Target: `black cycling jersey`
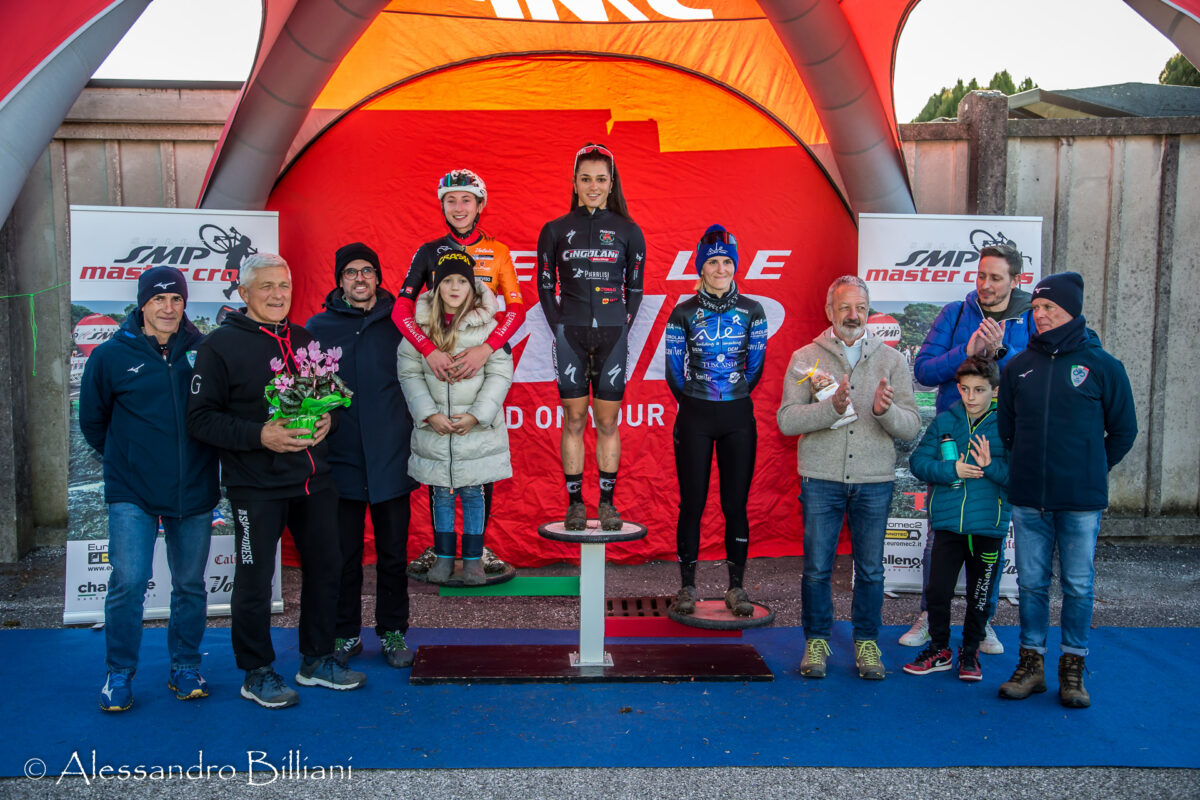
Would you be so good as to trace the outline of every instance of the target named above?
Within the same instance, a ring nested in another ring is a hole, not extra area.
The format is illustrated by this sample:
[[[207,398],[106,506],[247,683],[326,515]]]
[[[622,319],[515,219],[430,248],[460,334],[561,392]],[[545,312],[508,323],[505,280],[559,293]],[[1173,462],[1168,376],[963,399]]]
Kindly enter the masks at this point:
[[[538,239],[539,297],[547,322],[553,327],[559,324],[590,327],[626,326],[634,318],[641,301],[645,254],[645,241],[640,228],[631,220],[605,209],[592,212],[582,205],[569,213],[544,225]]]

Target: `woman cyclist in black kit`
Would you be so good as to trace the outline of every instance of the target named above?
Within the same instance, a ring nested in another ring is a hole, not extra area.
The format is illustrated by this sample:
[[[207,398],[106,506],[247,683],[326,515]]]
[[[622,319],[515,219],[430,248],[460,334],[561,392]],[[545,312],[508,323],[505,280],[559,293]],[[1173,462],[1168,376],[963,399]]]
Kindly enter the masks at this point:
[[[757,434],[751,393],[762,376],[768,332],[766,316],[760,303],[740,294],[734,279],[738,259],[736,238],[720,225],[711,225],[698,243],[694,263],[700,278],[695,295],[674,308],[666,328],[666,374],[668,385],[679,404],[673,435],[680,499],[676,536],[682,584],[674,605],[677,614],[693,614],[696,606],[695,574],[700,540],[700,522],[706,503],[714,449],[718,465],[721,507],[725,520],[725,546],[729,577],[725,605],[737,616],[751,616],[755,610],[742,585],[748,550],[749,529],[746,506],[755,463]]]
[[[629,216],[613,154],[605,146],[589,144],[576,152],[571,207],[567,214],[544,225],[538,240],[539,299],[554,336],[554,355],[557,384],[564,411],[561,451],[569,502],[564,526],[570,530],[584,530],[588,518],[582,495],[585,429],[590,395],[596,430],[600,493],[598,516],[603,530],[620,530],[623,524],[613,499],[620,457],[618,417],[625,386],[627,335],[641,300],[645,252],[644,234]]]

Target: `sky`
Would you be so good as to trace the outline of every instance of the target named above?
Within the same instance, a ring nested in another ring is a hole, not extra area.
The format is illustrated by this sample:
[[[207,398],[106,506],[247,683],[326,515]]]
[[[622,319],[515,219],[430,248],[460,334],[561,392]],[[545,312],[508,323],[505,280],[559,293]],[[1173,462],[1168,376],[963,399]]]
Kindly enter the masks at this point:
[[[920,111],[931,94],[961,78],[967,83],[973,76],[985,84],[995,72],[1007,68],[1017,84],[1027,76],[1044,89],[1067,89],[1126,82],[1156,83],[1160,70],[1177,48],[1120,0],[922,0],[910,15],[899,43],[895,66],[895,99],[898,122],[908,122]],[[176,80],[245,80],[256,49],[261,12],[261,0],[155,0],[96,74],[97,78]],[[686,6],[703,7],[703,0],[686,0]]]

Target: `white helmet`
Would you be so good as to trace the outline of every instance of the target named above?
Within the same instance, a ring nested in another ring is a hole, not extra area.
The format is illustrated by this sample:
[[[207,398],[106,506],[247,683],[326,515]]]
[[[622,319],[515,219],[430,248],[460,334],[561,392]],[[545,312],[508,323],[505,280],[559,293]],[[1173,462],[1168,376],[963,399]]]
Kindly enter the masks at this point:
[[[447,193],[455,191],[463,191],[475,195],[480,201],[480,211],[487,205],[487,191],[486,186],[482,179],[472,171],[465,169],[457,169],[449,172],[440,179],[438,186],[438,198],[440,202]]]

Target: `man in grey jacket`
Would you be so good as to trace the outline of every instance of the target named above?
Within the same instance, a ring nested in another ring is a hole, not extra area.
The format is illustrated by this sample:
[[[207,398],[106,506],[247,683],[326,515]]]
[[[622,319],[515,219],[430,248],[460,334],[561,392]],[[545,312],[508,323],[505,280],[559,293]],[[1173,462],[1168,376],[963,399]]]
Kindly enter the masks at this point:
[[[833,612],[830,580],[843,520],[848,520],[855,574],[852,612],[856,667],[861,678],[879,681],[886,676],[877,642],[881,618],[884,576],[883,559],[884,539],[893,486],[896,456],[894,439],[912,439],[921,431],[907,360],[868,331],[869,295],[867,285],[855,275],[837,277],[827,292],[826,314],[832,325],[793,354],[785,375],[782,401],[776,419],[784,435],[800,435],[798,454],[804,534],[804,565],[802,585],[802,621],[807,641],[800,674],[814,678],[825,676]],[[835,387],[813,386],[840,375]]]

